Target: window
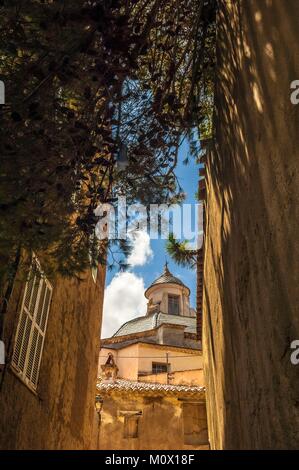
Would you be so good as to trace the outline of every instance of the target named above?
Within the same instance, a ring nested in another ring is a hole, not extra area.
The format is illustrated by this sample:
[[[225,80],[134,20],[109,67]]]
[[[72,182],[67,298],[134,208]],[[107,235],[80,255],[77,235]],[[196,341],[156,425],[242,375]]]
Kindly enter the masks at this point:
[[[168,295],[168,312],[169,314],[178,315],[180,314],[179,301],[180,301],[179,296],[175,295]]]
[[[128,412],[129,413],[124,413],[124,438],[136,438],[138,437],[139,425],[139,419],[142,413],[143,412],[135,412],[137,413],[131,412],[132,413]]]
[[[36,258],[34,256],[26,284],[17,329],[12,360],[12,364],[24,382],[32,388],[36,389],[37,385],[40,365],[49,311],[52,294],[52,286],[42,273],[41,268]]]
[[[167,364],[165,363],[159,363],[153,362],[152,365],[152,372],[153,374],[166,373],[168,372]]]
[[[196,446],[200,445],[204,445],[208,444],[207,420],[206,413],[206,408],[204,403],[183,403],[183,415],[184,437],[184,444]]]

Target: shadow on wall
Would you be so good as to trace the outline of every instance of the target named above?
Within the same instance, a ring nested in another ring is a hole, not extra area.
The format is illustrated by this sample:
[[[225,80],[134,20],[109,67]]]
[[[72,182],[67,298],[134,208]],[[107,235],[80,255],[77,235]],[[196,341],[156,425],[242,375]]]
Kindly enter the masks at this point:
[[[298,370],[290,364],[289,353],[290,341],[299,338],[298,247],[298,172],[299,150],[298,146],[299,108],[290,103],[290,83],[299,77],[299,29],[298,0],[258,0],[221,0],[219,10],[217,55],[218,59],[215,124],[217,140],[214,151],[208,161],[207,189],[208,193],[205,270],[204,315],[204,348],[206,352],[205,372],[208,391],[208,414],[211,446],[217,448],[299,448]]]

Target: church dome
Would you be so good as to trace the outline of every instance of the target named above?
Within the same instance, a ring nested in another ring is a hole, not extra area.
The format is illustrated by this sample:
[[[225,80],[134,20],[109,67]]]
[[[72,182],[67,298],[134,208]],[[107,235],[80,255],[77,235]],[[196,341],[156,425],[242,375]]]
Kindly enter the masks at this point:
[[[177,315],[165,314],[161,312],[157,313],[154,313],[147,316],[144,316],[132,319],[122,325],[116,332],[112,337],[125,336],[130,335],[147,331],[157,328],[164,324],[182,325],[185,326],[185,332],[187,333],[196,334],[196,317],[186,317]],[[147,338],[150,343],[151,339]]]
[[[169,270],[168,267],[168,263],[166,262],[165,264],[163,273],[155,280],[152,283],[147,289],[145,293],[146,298],[147,296],[147,292],[153,287],[157,285],[164,284],[174,284],[179,285],[186,288],[190,292],[189,288],[178,278],[173,275]]]

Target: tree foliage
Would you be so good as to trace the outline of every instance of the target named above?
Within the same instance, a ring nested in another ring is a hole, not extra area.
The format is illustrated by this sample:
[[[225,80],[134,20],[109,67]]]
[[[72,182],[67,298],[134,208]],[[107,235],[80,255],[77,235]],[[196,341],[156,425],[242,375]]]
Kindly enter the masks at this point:
[[[182,193],[174,174],[180,142],[198,126],[205,133],[210,121],[214,66],[215,0],[62,0],[5,0],[0,2],[0,78],[6,85],[6,105],[0,109],[1,133],[0,152],[0,263],[5,271],[9,261],[20,248],[46,252],[50,268],[67,275],[79,272],[90,264],[90,256],[104,258],[92,235],[97,220],[93,212],[99,203],[112,202],[117,194],[126,194],[128,202],[174,202],[182,199]],[[128,167],[124,170],[117,162],[122,151],[128,156]]]
[[[183,267],[191,268],[192,269],[196,267],[197,256],[198,254],[198,250],[190,250],[188,247],[188,242],[184,240],[180,241],[175,238],[173,234],[170,234],[169,238],[166,244],[167,251],[174,261],[179,265]]]

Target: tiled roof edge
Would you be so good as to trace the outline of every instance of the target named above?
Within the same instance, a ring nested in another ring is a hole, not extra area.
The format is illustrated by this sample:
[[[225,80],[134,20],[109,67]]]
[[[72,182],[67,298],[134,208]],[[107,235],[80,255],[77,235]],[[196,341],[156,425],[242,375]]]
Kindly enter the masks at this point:
[[[204,394],[205,392],[205,387],[195,386],[175,385],[159,384],[147,382],[128,381],[126,380],[117,379],[115,380],[98,382],[97,387],[98,391],[106,391],[113,390],[120,391],[124,390],[128,391],[145,392],[154,392],[174,393]]]

